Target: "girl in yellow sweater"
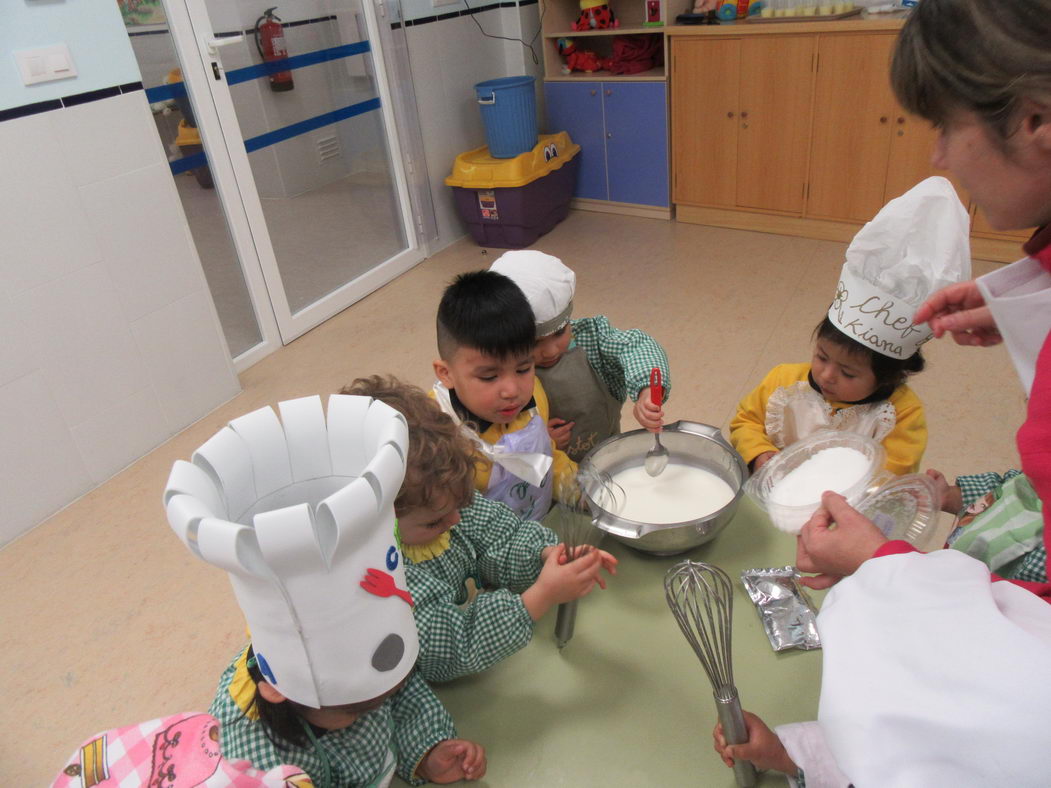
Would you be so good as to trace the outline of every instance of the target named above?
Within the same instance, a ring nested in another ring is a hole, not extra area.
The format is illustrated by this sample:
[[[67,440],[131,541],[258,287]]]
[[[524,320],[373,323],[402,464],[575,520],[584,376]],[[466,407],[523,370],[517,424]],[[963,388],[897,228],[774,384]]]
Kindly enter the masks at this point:
[[[913,314],[930,292],[970,276],[967,214],[949,181],[934,176],[887,204],[855,237],[847,251],[836,294],[827,314],[814,331],[811,363],[781,364],[769,372],[760,385],[741,401],[731,425],[731,443],[753,470],[758,470],[780,450],[821,429],[839,429],[861,434],[881,442],[886,450],[886,468],[897,475],[917,472],[928,439],[923,403],[904,381],[925,367],[919,347],[933,336],[926,325],[913,325]]]
[[[885,356],[849,338],[826,317],[815,330],[811,363],[782,364],[773,368],[759,385],[740,402],[731,425],[731,443],[753,470],[759,469],[780,450],[821,428],[841,429],[863,434],[882,442],[887,456],[886,468],[896,474],[917,472],[927,441],[927,427],[922,403],[905,381],[906,377],[922,370],[925,362],[919,349],[907,359],[900,360]]]

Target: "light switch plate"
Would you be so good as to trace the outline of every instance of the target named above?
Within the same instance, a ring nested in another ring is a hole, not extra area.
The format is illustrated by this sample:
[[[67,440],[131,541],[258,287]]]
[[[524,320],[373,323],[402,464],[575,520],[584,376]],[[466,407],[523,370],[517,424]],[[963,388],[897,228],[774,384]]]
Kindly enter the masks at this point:
[[[12,53],[19,68],[23,83],[27,85],[76,77],[78,73],[67,45],[63,43],[49,46],[23,50],[17,50]]]

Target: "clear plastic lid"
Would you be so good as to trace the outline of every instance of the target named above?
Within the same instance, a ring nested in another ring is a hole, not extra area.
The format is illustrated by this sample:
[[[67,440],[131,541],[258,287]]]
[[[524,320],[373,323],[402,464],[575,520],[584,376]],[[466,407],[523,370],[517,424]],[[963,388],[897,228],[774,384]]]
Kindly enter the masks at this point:
[[[940,502],[938,492],[933,480],[924,474],[911,474],[895,478],[882,485],[858,504],[857,509],[876,524],[887,538],[893,540],[903,539],[918,548],[926,548],[932,532],[937,525]]]

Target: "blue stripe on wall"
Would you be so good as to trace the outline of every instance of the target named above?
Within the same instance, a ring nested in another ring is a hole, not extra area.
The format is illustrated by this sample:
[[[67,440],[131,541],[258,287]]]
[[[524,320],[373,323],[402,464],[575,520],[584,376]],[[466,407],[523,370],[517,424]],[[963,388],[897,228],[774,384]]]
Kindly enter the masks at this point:
[[[368,41],[361,41],[251,66],[235,69],[226,73],[227,83],[231,86],[273,74],[305,67],[366,53],[371,49]],[[178,82],[146,89],[147,100],[151,103],[178,98],[186,95],[184,83]]]
[[[375,110],[381,107],[379,98],[374,98],[325,113],[245,140],[246,151],[250,153],[260,149],[339,121]]]
[[[246,151],[250,153],[337,122],[378,109],[382,106],[378,97],[304,120],[248,139],[244,141]],[[206,155],[201,152],[168,163],[172,174],[176,175],[207,164]]]
[[[284,71],[288,71],[369,52],[370,46],[368,41],[362,41],[325,49],[228,71],[226,75],[228,84],[233,85]]]

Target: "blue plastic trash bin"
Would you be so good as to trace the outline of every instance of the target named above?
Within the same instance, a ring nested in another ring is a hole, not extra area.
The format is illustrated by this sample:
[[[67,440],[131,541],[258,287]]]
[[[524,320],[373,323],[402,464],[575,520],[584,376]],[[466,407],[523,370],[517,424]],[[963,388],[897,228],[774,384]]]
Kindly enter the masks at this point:
[[[538,135],[534,86],[534,76],[514,76],[485,81],[476,84],[475,89],[486,131],[487,144],[491,155],[495,158],[513,158],[534,148],[537,143]]]

